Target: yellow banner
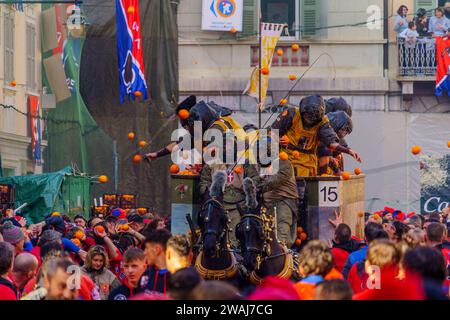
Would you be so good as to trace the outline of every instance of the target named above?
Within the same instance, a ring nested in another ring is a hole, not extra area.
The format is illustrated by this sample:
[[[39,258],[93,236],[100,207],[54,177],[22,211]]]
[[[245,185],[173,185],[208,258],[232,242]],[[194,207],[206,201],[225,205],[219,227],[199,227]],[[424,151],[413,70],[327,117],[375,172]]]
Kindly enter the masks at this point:
[[[269,82],[270,68],[271,66],[273,57],[277,44],[285,26],[284,24],[262,23],[261,42],[261,70],[268,70],[269,74],[261,74],[261,108],[263,108],[266,99]],[[249,82],[243,94],[259,99],[259,86],[260,72],[259,66],[254,68]]]

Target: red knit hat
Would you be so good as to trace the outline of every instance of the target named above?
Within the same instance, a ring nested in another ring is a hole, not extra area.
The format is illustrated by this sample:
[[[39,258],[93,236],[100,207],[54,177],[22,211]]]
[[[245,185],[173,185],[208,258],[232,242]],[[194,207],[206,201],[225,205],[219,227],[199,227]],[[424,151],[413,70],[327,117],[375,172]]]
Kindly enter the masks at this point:
[[[293,283],[288,280],[272,276],[269,276],[263,280],[261,284],[248,298],[250,300],[299,300],[299,297]]]

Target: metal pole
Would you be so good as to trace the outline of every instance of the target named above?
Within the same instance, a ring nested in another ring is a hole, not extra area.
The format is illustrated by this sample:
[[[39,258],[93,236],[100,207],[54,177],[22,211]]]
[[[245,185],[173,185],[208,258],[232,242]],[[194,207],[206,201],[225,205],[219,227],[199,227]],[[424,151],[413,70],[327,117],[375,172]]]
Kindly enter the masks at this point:
[[[115,194],[117,194],[118,188],[118,161],[117,146],[117,142],[115,139],[113,142],[113,148],[114,166],[114,188]]]
[[[262,69],[262,24],[261,7],[259,10],[259,63],[259,93],[258,114],[258,121],[259,125],[258,126],[260,130],[262,127]]]

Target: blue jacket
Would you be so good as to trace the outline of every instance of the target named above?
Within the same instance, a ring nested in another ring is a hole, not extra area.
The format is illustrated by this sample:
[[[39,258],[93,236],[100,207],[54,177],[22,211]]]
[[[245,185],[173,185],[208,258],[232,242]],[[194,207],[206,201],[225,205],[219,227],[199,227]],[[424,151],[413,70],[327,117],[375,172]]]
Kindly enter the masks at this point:
[[[365,246],[365,247],[352,253],[349,255],[344,267],[342,273],[345,279],[347,279],[349,271],[355,263],[358,263],[365,260],[368,247],[369,246]]]

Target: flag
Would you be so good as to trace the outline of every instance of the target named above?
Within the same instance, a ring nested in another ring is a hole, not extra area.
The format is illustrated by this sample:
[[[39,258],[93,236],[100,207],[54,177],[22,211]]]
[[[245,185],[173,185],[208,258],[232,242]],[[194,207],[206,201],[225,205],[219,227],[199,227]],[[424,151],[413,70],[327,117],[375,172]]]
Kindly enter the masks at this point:
[[[270,70],[271,65],[276,46],[283,31],[285,27],[285,24],[262,23],[261,30],[262,28],[261,39],[261,69],[267,68]],[[244,89],[244,94],[248,95],[257,99],[259,99],[259,67],[255,67],[252,73],[251,78],[245,90]],[[269,75],[261,75],[262,84],[261,85],[261,109],[264,104],[266,99],[269,82]]]
[[[35,96],[29,96],[29,112],[30,120],[31,138],[32,158],[37,165],[41,165],[42,158],[41,145],[41,132],[40,113],[40,109],[39,98]]]
[[[141,33],[140,27],[139,4],[139,0],[116,0],[117,45],[118,51],[120,78],[120,102],[124,103],[126,95],[134,101],[136,92],[141,92],[143,100],[147,99],[147,86],[145,78],[144,64]]]
[[[446,89],[450,97],[450,81],[449,77],[450,71],[450,39],[447,37],[436,37],[436,54],[437,64],[436,79],[436,83],[435,96],[441,96]]]

